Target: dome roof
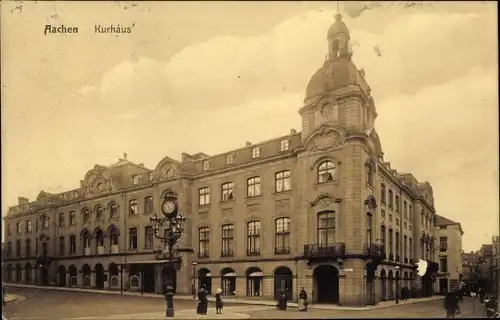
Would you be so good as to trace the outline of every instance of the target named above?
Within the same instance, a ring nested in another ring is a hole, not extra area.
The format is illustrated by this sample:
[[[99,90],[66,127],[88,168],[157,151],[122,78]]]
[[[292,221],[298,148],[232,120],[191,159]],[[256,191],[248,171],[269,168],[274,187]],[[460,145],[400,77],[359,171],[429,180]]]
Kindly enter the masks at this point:
[[[326,90],[328,89],[328,85],[326,80],[325,67],[326,66],[323,66],[317,70],[313,75],[309,82],[308,86],[307,86],[305,98],[313,97],[317,96],[321,94]]]
[[[342,15],[340,14],[336,14],[335,17],[335,22],[329,27],[327,35],[327,38],[333,37],[339,33],[343,33],[349,36],[349,31],[346,25],[342,20]]]

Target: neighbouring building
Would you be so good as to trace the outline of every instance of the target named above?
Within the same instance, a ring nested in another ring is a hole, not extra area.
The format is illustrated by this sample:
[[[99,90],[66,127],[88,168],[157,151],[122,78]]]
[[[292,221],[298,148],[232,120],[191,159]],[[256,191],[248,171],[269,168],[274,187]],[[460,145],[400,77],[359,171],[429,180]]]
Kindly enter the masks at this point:
[[[476,283],[478,280],[478,272],[480,257],[478,253],[470,251],[472,252],[468,253],[463,253],[462,256],[462,260],[463,262],[462,267],[462,271],[463,279],[469,282],[470,283]]]
[[[462,281],[463,258],[462,239],[463,231],[460,223],[451,220],[445,217],[437,215],[437,218],[435,228],[435,235],[439,251],[438,255],[439,259],[439,269],[437,285],[438,292],[443,293],[450,292],[458,289],[461,281]]]
[[[361,306],[395,298],[397,290],[404,285],[410,287],[415,295],[432,295],[437,267],[434,240],[435,212],[433,190],[429,182],[420,182],[410,173],[399,173],[386,162],[374,123],[378,113],[363,71],[354,66],[349,49],[350,32],[339,14],[327,33],[328,56],[308,84],[303,106],[298,112],[302,120],[302,132],[292,130],[289,134],[212,156],[202,153],[182,155],[181,162],[165,156],[153,170],[129,161],[125,156],[112,166],[96,166],[87,173],[77,189],[57,194],[41,192],[34,202],[22,197],[4,218],[8,255],[4,263],[5,280],[25,283],[162,292],[164,278],[172,277],[176,293],[190,293],[192,284],[206,284],[211,290],[220,287],[225,295],[274,297],[279,290],[285,290],[295,300],[301,287],[305,287],[314,303],[322,302]],[[193,254],[185,250],[181,253],[182,267],[177,271],[164,267],[162,262],[153,260],[154,250],[163,246],[153,235],[149,217],[159,210],[164,193],[172,191],[178,194],[182,213],[187,217],[185,232],[178,247],[192,250]],[[420,258],[430,262],[425,276],[417,277],[415,263]]]

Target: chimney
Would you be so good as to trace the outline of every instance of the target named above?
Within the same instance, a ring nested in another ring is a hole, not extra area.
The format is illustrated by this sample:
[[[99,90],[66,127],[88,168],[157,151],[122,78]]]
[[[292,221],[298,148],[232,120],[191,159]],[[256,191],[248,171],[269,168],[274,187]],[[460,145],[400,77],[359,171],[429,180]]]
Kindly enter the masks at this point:
[[[82,180],[80,180],[80,188],[83,188],[84,184],[84,181]]]
[[[144,167],[144,163],[140,163],[139,166]]]
[[[29,203],[29,199],[24,197],[18,197],[18,205],[22,205],[27,204]]]
[[[247,146],[247,147],[252,145],[252,143],[248,141],[246,141],[245,146]]]
[[[297,133],[298,132],[294,129],[291,129],[290,131],[290,135],[291,133],[292,135]]]

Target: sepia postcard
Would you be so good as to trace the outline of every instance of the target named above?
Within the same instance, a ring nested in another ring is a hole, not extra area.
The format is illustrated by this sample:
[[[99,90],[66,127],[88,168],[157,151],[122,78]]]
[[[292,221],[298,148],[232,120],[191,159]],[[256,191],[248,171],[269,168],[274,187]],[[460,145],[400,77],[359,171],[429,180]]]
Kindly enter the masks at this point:
[[[499,318],[500,248],[498,97],[498,4],[493,1],[24,1],[1,1],[2,283],[3,319],[294,319],[335,318]]]

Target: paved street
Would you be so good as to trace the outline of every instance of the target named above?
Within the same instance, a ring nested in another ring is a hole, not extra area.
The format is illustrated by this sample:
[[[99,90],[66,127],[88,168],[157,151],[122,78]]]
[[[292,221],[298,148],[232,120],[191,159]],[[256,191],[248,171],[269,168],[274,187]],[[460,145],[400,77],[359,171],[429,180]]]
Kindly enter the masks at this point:
[[[22,296],[26,299],[10,303],[4,308],[4,314],[9,320],[20,319],[99,319],[162,319],[164,315],[165,303],[162,299],[132,296],[122,296],[103,294],[19,288],[10,288],[10,293]],[[368,311],[314,310],[304,313],[292,308],[285,312],[277,310],[273,307],[265,306],[228,304],[223,311],[225,315],[216,317],[212,309],[208,316],[196,316],[194,310],[196,302],[192,301],[175,300],[176,318],[192,319],[199,318],[220,318],[285,319],[330,318],[334,317],[351,318],[444,318],[443,300],[423,302]],[[480,317],[482,305],[477,304],[475,314],[473,310],[473,302],[470,298],[461,304],[462,313],[460,317],[473,316]],[[212,303],[209,308],[214,309]]]

